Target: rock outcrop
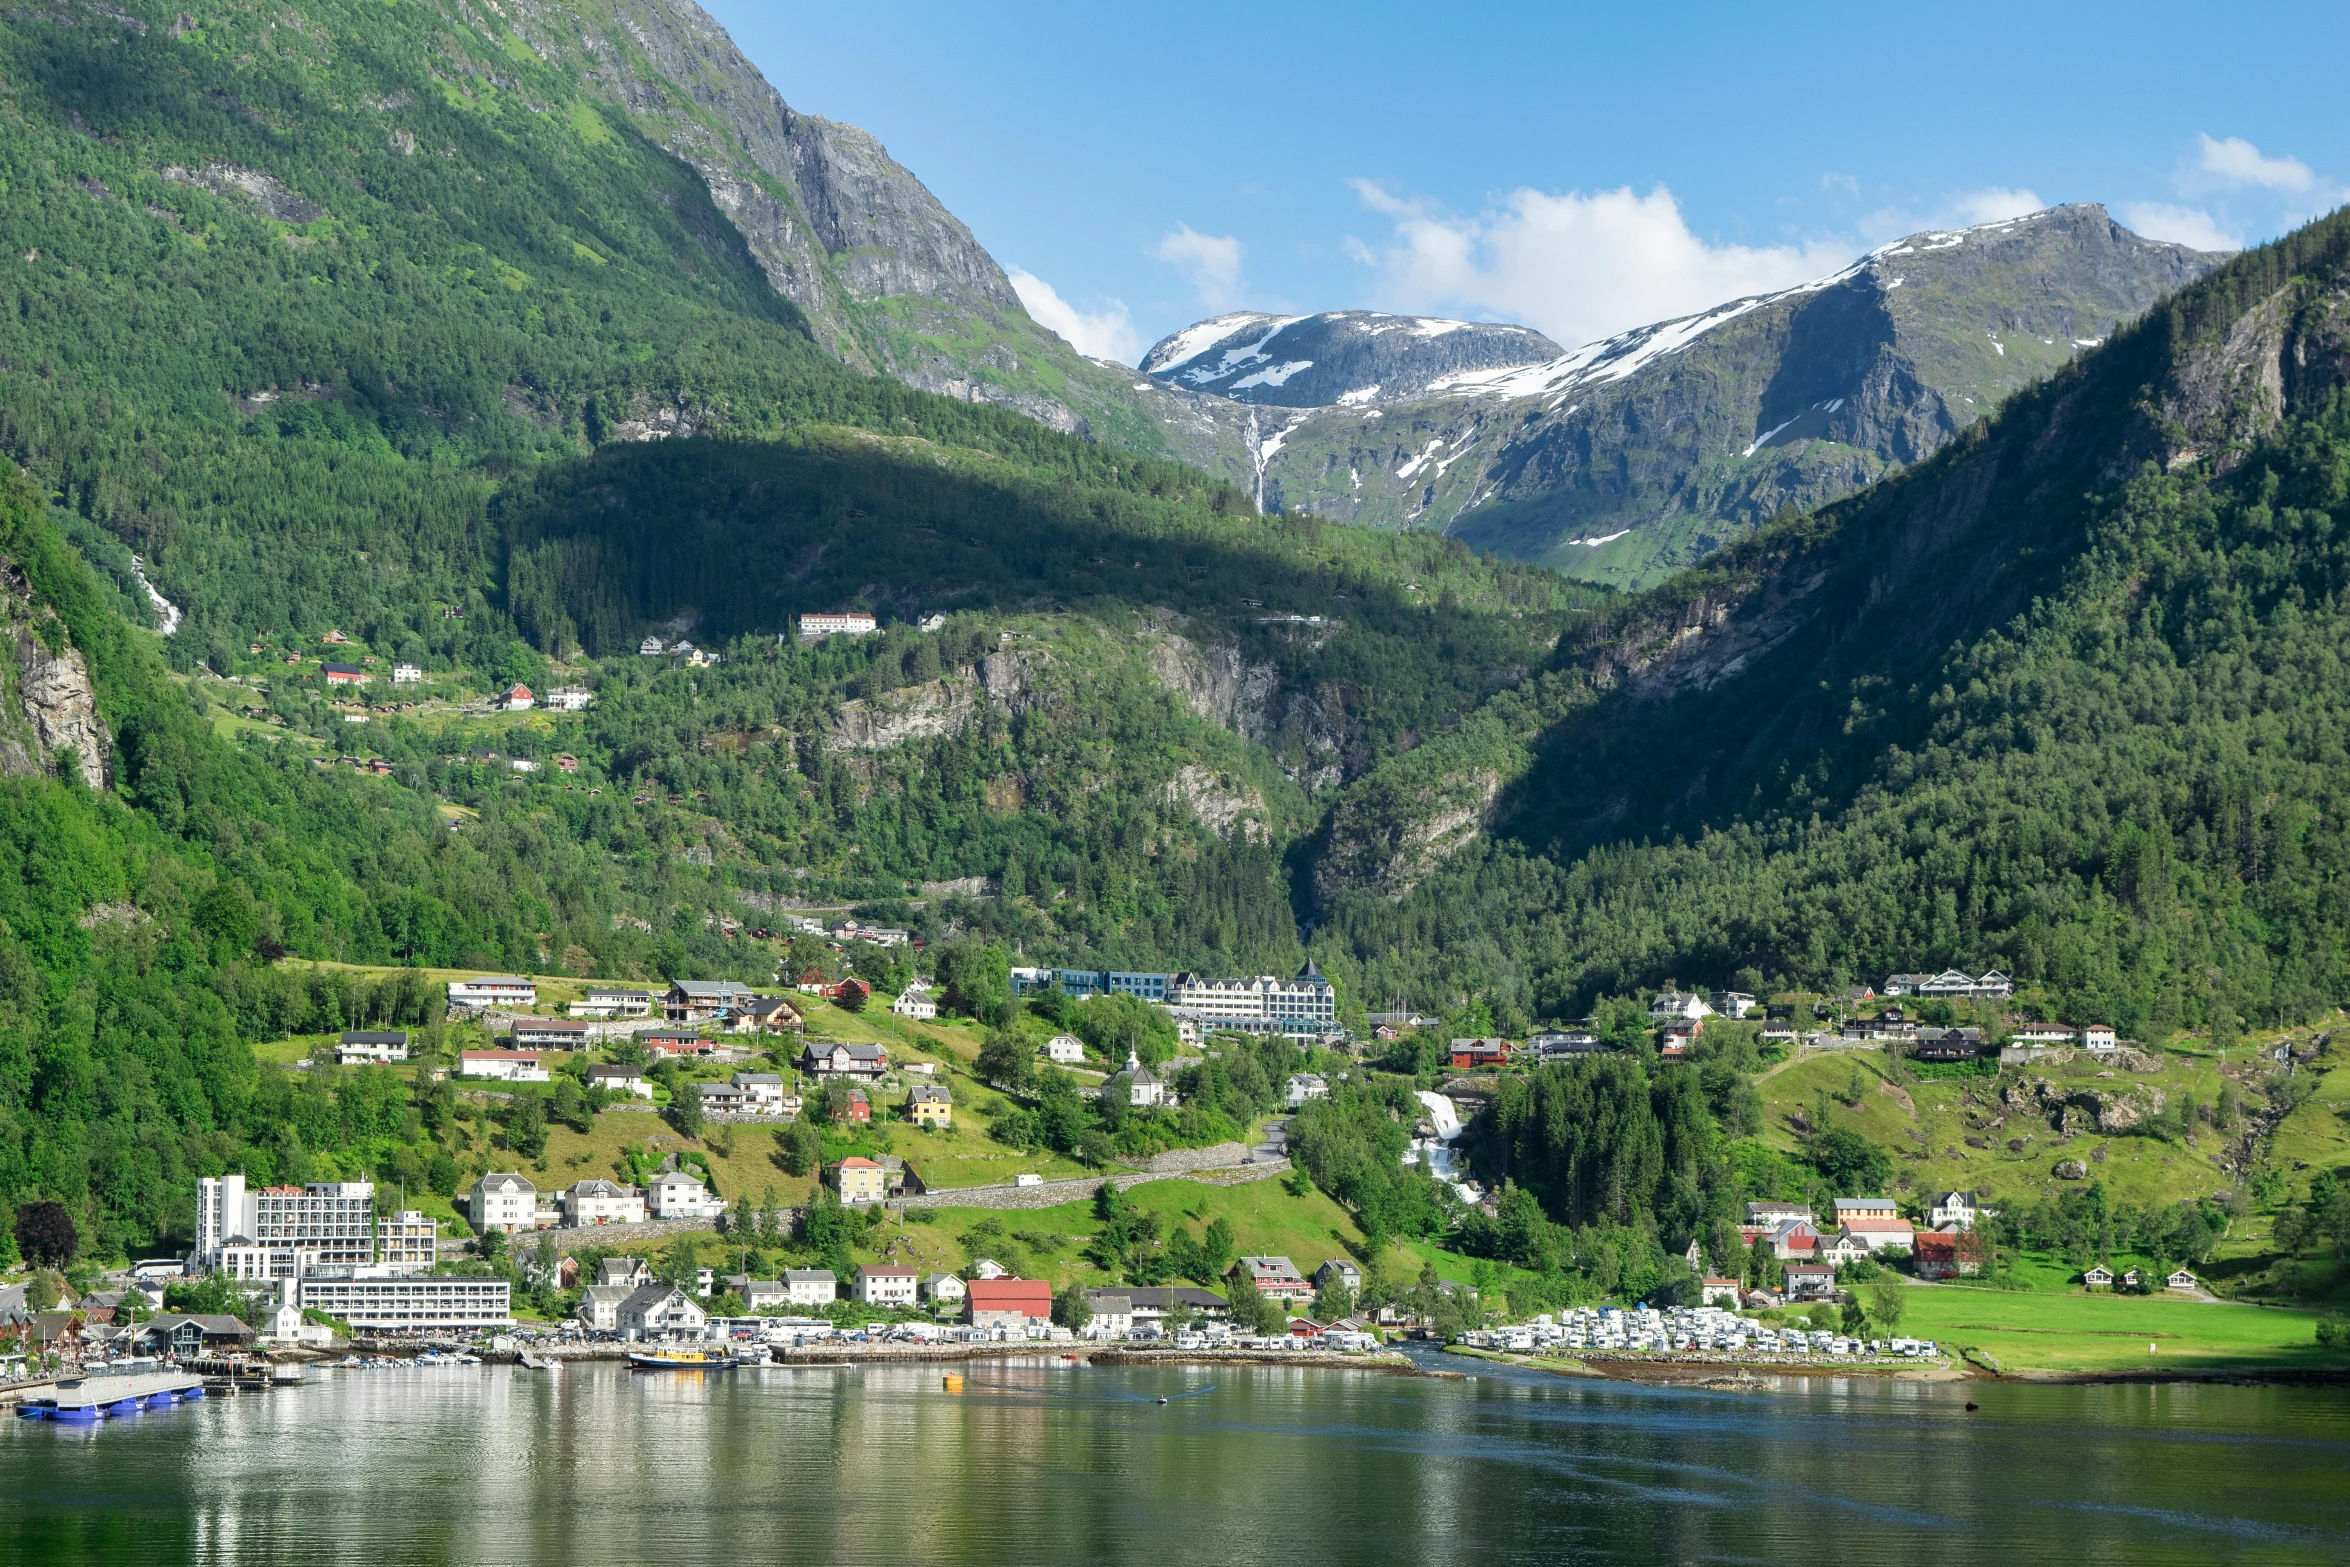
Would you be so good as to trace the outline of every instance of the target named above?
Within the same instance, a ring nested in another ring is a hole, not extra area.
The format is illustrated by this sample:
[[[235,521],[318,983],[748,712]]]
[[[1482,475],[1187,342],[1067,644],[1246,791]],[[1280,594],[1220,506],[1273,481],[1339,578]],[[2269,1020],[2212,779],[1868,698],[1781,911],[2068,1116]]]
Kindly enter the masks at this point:
[[[0,773],[22,776],[57,775],[61,756],[70,753],[80,780],[93,791],[111,787],[113,736],[99,711],[95,689],[83,654],[68,641],[62,623],[44,607],[36,605],[25,577],[12,563],[0,562],[0,619],[10,666],[0,673],[0,706]]]

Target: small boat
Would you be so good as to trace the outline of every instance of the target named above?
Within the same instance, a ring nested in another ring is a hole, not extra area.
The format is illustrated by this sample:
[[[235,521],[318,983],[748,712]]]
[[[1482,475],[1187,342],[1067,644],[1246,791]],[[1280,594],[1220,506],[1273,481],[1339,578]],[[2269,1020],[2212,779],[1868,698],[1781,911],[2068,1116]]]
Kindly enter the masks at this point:
[[[631,1351],[628,1356],[632,1369],[643,1371],[697,1370],[710,1371],[733,1369],[739,1362],[725,1351],[690,1348]]]
[[[451,1357],[454,1364],[463,1365],[479,1365],[483,1363],[480,1357],[469,1353],[459,1353]]]

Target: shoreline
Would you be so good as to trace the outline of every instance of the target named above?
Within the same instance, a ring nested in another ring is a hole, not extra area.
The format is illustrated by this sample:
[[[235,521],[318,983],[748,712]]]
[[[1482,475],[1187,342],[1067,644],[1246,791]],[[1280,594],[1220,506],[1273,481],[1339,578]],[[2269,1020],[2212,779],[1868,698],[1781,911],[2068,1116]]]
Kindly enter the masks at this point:
[[[1695,1360],[1637,1360],[1621,1357],[1523,1356],[1449,1345],[1444,1353],[1563,1376],[1664,1386],[1697,1386],[1720,1390],[1761,1389],[1774,1377],[1869,1377],[1913,1383],[1999,1383],[2054,1386],[2075,1385],[2198,1384],[2319,1387],[2350,1386],[2350,1368],[2151,1368],[2101,1371],[2018,1370],[1994,1371],[1958,1359],[1932,1366],[1868,1363],[1847,1365]]]

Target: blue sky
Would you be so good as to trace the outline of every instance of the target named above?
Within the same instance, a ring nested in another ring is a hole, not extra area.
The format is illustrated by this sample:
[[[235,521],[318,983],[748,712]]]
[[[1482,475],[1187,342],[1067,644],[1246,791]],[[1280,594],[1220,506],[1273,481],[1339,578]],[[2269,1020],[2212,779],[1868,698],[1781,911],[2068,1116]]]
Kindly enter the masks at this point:
[[[2139,231],[2210,248],[2257,242],[2350,199],[2350,117],[2341,110],[2350,7],[2340,5],[1859,7],[1273,4],[1099,5],[703,0],[795,109],[864,126],[931,188],[1013,275],[1032,313],[1091,353],[1131,360],[1160,335],[1220,311],[1361,307],[1526,322],[1571,346],[1638,324],[1817,275],[1892,237],[2067,201],[2096,200]]]

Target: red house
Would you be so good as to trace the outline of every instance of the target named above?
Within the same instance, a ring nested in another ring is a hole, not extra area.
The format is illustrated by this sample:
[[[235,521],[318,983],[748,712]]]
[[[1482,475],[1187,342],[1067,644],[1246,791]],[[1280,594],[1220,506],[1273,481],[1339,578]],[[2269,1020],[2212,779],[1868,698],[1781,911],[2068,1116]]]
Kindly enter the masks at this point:
[[[356,685],[370,683],[373,677],[361,667],[344,664],[330,663],[322,666],[327,685]]]
[[[841,1113],[840,1119],[846,1122],[869,1123],[872,1117],[871,1102],[864,1089],[851,1089],[848,1100]]]
[[[992,1280],[972,1279],[966,1284],[966,1309],[972,1326],[1024,1329],[1030,1321],[1049,1320],[1052,1306],[1051,1286],[1045,1281],[1006,1277]]]
[[[871,998],[871,987],[864,981],[854,978],[848,978],[843,980],[827,994],[851,1010],[859,1008]]]
[[[1455,1070],[1464,1070],[1502,1065],[1508,1058],[1513,1048],[1508,1041],[1497,1038],[1462,1038],[1451,1041],[1450,1064]]]

